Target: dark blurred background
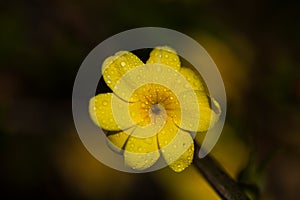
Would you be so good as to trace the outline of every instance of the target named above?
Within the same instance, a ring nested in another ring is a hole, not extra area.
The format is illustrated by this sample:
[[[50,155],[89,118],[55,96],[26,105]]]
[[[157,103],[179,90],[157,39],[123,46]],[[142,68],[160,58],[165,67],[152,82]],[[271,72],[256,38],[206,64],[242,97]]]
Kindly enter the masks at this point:
[[[299,57],[300,47],[299,4],[292,0],[282,1],[248,1],[183,0],[121,1],[96,0],[88,1],[53,0],[39,1],[35,0],[21,1],[13,1],[1,0],[0,5],[0,63],[0,171],[1,195],[23,198],[27,197],[49,199],[177,199],[195,200],[200,199],[220,199],[194,167],[190,167],[182,173],[177,174],[168,169],[146,174],[128,174],[116,171],[105,166],[91,156],[80,141],[73,123],[71,105],[72,86],[77,72],[86,55],[100,42],[113,35],[128,29],[146,26],[154,26],[174,29],[192,37],[205,47],[218,66],[224,80],[228,98],[228,107],[226,125],[219,141],[212,154],[223,166],[247,191],[251,197],[272,200],[299,200],[300,176],[300,111],[299,107],[300,97],[300,61]]]

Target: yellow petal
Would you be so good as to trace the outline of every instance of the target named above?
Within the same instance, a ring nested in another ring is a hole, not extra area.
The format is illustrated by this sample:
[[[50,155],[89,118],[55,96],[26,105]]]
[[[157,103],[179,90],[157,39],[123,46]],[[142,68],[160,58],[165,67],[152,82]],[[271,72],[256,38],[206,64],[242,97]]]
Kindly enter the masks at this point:
[[[182,67],[181,69],[180,67],[180,72],[186,79],[190,84],[194,91],[195,90],[206,91],[205,85],[203,80],[202,78],[196,71],[186,67]]]
[[[180,69],[180,65],[181,65],[179,57],[176,53],[174,49],[171,48],[166,46],[161,46],[163,47],[157,47],[151,51],[150,56],[150,57],[147,62],[147,64],[158,63],[166,65],[173,68],[173,69],[178,70]]]
[[[180,172],[184,170],[186,168],[192,163],[194,152],[194,143],[192,143],[188,149],[181,155],[179,159],[178,159],[174,162],[169,165],[170,168],[176,172]]]
[[[182,171],[191,164],[193,158],[194,148],[193,140],[189,133],[186,132],[179,129],[175,125],[172,119],[168,118],[162,130],[157,134],[159,147],[160,147],[162,154],[165,160],[171,169],[172,169],[176,172],[180,172]]]
[[[109,147],[113,149],[113,150],[117,152],[121,152],[125,147],[125,145],[130,135],[133,130],[133,128],[132,128],[129,130],[123,131],[115,133],[112,133],[108,134],[107,139],[108,137],[108,143]]]
[[[213,99],[210,99],[206,94],[201,91],[194,91],[197,97],[198,105],[198,109],[200,110],[196,110],[192,108],[190,108],[188,104],[186,105],[182,105],[185,107],[181,109],[183,118],[180,120],[174,117],[174,121],[176,125],[185,130],[191,131],[194,132],[205,132],[211,127],[218,121],[221,111],[218,102]],[[194,128],[194,123],[197,119],[198,121],[198,125],[196,131]],[[184,95],[186,94],[182,94],[180,95]],[[193,122],[192,124],[190,123]],[[190,128],[193,127],[192,129]]]
[[[115,54],[115,55],[108,58],[104,61],[102,65],[102,69],[103,77],[107,85],[113,90],[118,81],[125,73],[138,66],[143,65],[143,62],[136,56],[130,52],[126,51],[120,51]]]
[[[89,105],[89,111],[91,118],[95,124],[106,130],[115,131],[121,130],[119,125],[116,123],[115,118],[113,114],[111,100],[114,94],[112,93],[106,93],[104,94],[99,94],[91,99]],[[119,98],[115,98],[119,105],[126,106],[128,106],[128,103],[123,101]]]
[[[134,123],[138,124],[142,126],[145,126],[149,124],[151,120],[149,114],[150,104],[146,104],[139,101],[131,103],[129,105],[130,116]]]
[[[158,141],[158,142],[160,149],[161,149],[169,144],[174,138],[175,137],[178,130],[178,126],[177,128],[174,123],[170,117],[168,117],[165,123],[163,128],[159,131],[157,135]]]
[[[180,172],[182,171],[191,164],[193,157],[194,149],[193,140],[189,133],[188,133],[177,128],[172,120],[173,119],[168,119],[163,129],[157,134],[158,140],[159,145],[163,156],[165,160],[170,167],[172,169],[176,172]]]
[[[158,149],[157,139],[156,135],[148,138],[142,138],[131,136],[129,138],[126,144],[124,154],[125,164],[133,169],[142,170],[146,169],[152,166],[158,159],[160,155]]]
[[[221,109],[219,103],[214,99],[207,96],[200,92],[197,92],[198,99],[199,105],[200,115],[200,119],[198,128],[198,132],[203,132],[208,130],[209,128],[214,126],[214,125],[218,120],[221,113]],[[208,106],[207,104],[208,102]]]

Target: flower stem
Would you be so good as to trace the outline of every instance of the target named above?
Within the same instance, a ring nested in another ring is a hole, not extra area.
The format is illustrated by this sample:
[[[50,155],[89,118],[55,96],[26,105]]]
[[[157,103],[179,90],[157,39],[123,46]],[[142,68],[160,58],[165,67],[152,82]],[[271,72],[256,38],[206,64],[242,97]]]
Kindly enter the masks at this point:
[[[222,199],[229,200],[249,200],[249,199],[244,192],[240,187],[237,182],[232,179],[224,170],[217,161],[210,156],[208,155],[205,157],[200,159],[198,155],[199,155],[199,151],[200,149],[199,145],[195,142],[195,153],[194,157],[193,162],[197,169],[205,178],[219,195]]]

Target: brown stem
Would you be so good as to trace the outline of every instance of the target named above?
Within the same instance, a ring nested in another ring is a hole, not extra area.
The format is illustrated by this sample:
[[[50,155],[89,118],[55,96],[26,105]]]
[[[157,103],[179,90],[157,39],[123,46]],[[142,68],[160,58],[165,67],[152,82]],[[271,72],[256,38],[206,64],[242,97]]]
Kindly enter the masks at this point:
[[[219,195],[220,195],[222,199],[229,200],[249,200],[249,199],[244,192],[240,187],[224,170],[217,161],[210,156],[208,155],[200,160],[199,156],[198,156],[200,148],[198,144],[195,143],[195,153],[193,161],[194,164],[198,170],[205,178]]]

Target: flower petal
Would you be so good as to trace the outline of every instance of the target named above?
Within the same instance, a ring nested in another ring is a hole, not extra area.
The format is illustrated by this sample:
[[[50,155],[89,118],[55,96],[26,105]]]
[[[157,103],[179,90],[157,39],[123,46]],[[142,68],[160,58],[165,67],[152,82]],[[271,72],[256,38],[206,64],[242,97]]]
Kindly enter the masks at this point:
[[[201,91],[194,91],[197,97],[198,105],[198,109],[200,110],[194,109],[186,105],[183,106],[185,107],[181,109],[181,113],[183,117],[182,117],[180,121],[178,118],[174,118],[174,121],[176,125],[185,130],[195,132],[205,132],[217,122],[221,113],[221,110],[219,105],[217,101],[213,99],[210,99],[206,94]],[[198,125],[196,129],[195,130],[195,126],[194,121],[195,123],[198,117]],[[186,94],[180,94],[183,96]],[[200,112],[200,117],[199,115]],[[192,124],[190,123],[193,122]]]
[[[126,144],[124,154],[125,164],[133,169],[142,170],[146,169],[150,167],[159,159],[160,155],[158,149],[157,139],[156,135],[151,137],[146,138],[142,138],[131,136],[129,138]]]
[[[192,163],[194,152],[194,143],[192,143],[188,149],[181,155],[179,159],[178,159],[174,162],[170,164],[169,165],[170,168],[176,172],[180,172],[182,171],[186,168]]]
[[[176,172],[180,172],[182,171],[191,164],[193,156],[194,150],[193,140],[189,133],[177,128],[172,120],[173,119],[168,119],[163,129],[157,134],[158,140],[159,145],[163,156],[168,165]]]
[[[112,100],[113,96],[116,96],[112,93],[107,93],[103,94],[99,94],[91,99],[89,103],[89,112],[92,119],[95,124],[106,130],[115,131],[121,130],[120,126],[116,123],[113,113],[112,108]],[[116,97],[116,100],[120,106],[127,106],[128,108],[128,103]],[[127,126],[130,127],[130,125]]]
[[[103,62],[102,67],[102,71],[103,77],[107,85],[113,90],[119,79],[127,72],[136,67],[144,64],[139,58],[130,52],[126,51],[119,51],[121,52],[117,52],[114,56],[109,57]]]
[[[163,46],[161,47],[157,47],[151,51],[150,56],[150,57],[147,62],[147,64],[158,63],[166,65],[173,68],[173,69],[178,70],[180,69],[180,64],[181,66],[180,60],[178,55],[177,55],[175,50],[167,46]]]
[[[108,146],[112,149],[117,152],[121,152],[125,147],[125,145],[131,133],[134,129],[135,128],[131,128],[129,129],[124,131],[113,133],[110,132],[107,136],[108,142]]]
[[[190,84],[193,89],[196,90],[202,91],[206,91],[206,88],[203,80],[201,76],[194,70],[186,67],[182,67],[181,69],[180,67],[180,72],[186,79]]]
[[[169,144],[174,138],[178,130],[178,127],[176,127],[172,119],[173,118],[168,117],[165,123],[163,128],[157,133],[158,142],[160,149],[161,149]]]

